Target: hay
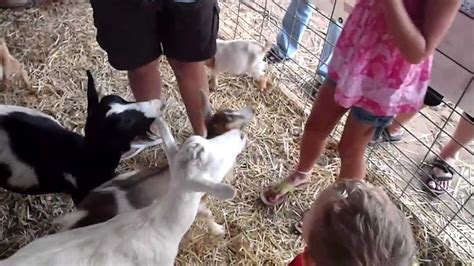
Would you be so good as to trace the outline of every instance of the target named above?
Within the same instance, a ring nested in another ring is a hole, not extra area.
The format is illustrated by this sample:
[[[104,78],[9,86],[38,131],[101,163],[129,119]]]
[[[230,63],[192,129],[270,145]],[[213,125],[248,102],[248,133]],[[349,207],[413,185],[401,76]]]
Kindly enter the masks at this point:
[[[206,234],[201,223],[196,223],[185,237],[177,260],[178,264],[202,264],[283,265],[301,251],[303,244],[301,238],[292,234],[291,225],[297,221],[318,193],[335,180],[340,164],[334,145],[330,145],[314,172],[311,185],[293,195],[281,207],[265,208],[257,199],[261,187],[285,176],[296,161],[298,153],[297,149],[302,127],[306,118],[302,111],[294,105],[279,91],[275,89],[268,93],[259,93],[249,78],[224,76],[220,80],[220,89],[211,95],[211,102],[214,108],[228,107],[237,108],[249,105],[256,109],[256,117],[247,130],[251,142],[239,159],[235,171],[234,185],[238,191],[236,199],[226,202],[210,201],[209,206],[219,222],[226,224],[227,233],[223,239],[217,239]],[[0,36],[4,37],[12,52],[25,66],[31,76],[34,89],[30,91],[20,87],[1,88],[3,103],[33,107],[52,115],[69,128],[81,133],[84,124],[85,96],[85,69],[93,69],[96,82],[104,94],[113,93],[130,96],[125,73],[116,71],[109,66],[104,53],[96,43],[90,8],[88,3],[76,3],[72,5],[55,5],[20,11],[5,10],[0,12]],[[68,198],[60,195],[26,197],[0,191],[0,259],[12,254],[15,250],[36,238],[54,231],[50,221],[71,209],[72,205]],[[166,117],[180,142],[190,135],[190,127],[176,87],[176,82],[168,65],[164,63],[161,69],[164,80],[164,97],[171,101]],[[442,257],[440,261],[451,262],[456,259],[446,251],[433,247],[427,230],[412,219],[420,247],[422,260],[429,260],[435,256]],[[121,164],[120,172],[164,163],[164,157],[160,149],[146,151],[138,157]]]

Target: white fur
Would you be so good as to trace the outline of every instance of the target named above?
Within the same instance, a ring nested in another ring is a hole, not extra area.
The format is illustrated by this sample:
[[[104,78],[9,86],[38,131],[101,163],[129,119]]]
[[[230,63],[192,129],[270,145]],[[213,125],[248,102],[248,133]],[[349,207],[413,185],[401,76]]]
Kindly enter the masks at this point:
[[[264,46],[256,41],[252,40],[223,40],[217,39],[217,49],[214,58],[214,66],[209,66],[211,70],[211,88],[217,88],[218,84],[218,74],[223,73],[229,73],[237,75],[247,74],[251,76],[257,81],[264,79],[266,82],[265,72],[267,65],[263,60],[270,47],[269,43]]]
[[[142,208],[149,205],[153,200],[160,201],[169,189],[170,183],[170,173],[169,169],[160,168],[154,169],[150,168],[133,171],[119,175],[95,189],[85,198],[86,206],[81,203],[77,206],[79,211],[88,210],[88,220],[90,224],[98,223],[111,218],[102,217],[97,213],[96,206],[100,205],[104,207],[115,205],[117,206],[117,210],[115,214],[131,211]],[[238,111],[232,111],[222,110],[212,115],[211,107],[206,95],[202,94],[205,109],[205,120],[209,122],[208,126],[210,129],[214,128],[239,129],[250,122],[254,115],[254,110],[250,107],[246,107]],[[222,235],[225,233],[224,226],[220,225],[216,222],[212,213],[206,206],[204,199],[199,205],[198,214],[198,218],[203,219],[207,226],[208,232],[214,235]],[[62,231],[69,230],[77,225],[83,217],[75,215],[73,212],[64,215],[56,220],[55,223],[59,224]],[[104,193],[109,193],[114,196],[115,201],[106,200],[105,202],[93,196]],[[140,204],[132,206],[130,203],[130,199],[126,194],[133,191],[133,200],[140,198]],[[130,179],[129,187],[123,189],[115,182]],[[213,115],[219,116],[224,115],[228,119],[220,120],[212,120]],[[233,176],[231,170],[225,177],[226,182],[231,182],[229,176]]]
[[[69,173],[65,173],[64,175],[64,179],[70,183],[76,188],[77,188],[77,182],[76,178]]]
[[[88,215],[88,211],[86,210],[76,210],[76,211],[69,213],[56,219],[55,223],[61,223],[64,227],[64,228],[73,226],[75,223]],[[61,231],[65,231],[62,227],[60,230]]]
[[[160,113],[160,109],[162,105],[161,101],[157,100],[151,100],[153,101],[145,102],[139,102],[127,104],[112,103],[110,106],[111,109],[108,111],[106,115],[109,116],[113,114],[118,114],[128,110],[136,110],[142,112],[143,112],[146,117],[153,118],[157,117]]]
[[[16,155],[12,151],[10,145],[10,141],[8,135],[5,131],[0,129],[0,162],[6,162],[8,165],[12,173],[10,177],[7,181],[8,184],[14,187],[21,188],[27,188],[32,186],[39,185],[39,181],[37,176],[33,168],[29,165],[20,161]],[[0,112],[2,110],[0,106]]]
[[[151,265],[157,265],[162,266],[173,265],[181,239],[191,225],[197,214],[201,197],[205,192],[223,199],[232,198],[235,192],[231,187],[220,183],[235,162],[237,155],[244,149],[246,140],[239,130],[232,130],[218,137],[208,140],[198,136],[192,136],[178,149],[173,137],[167,127],[158,119],[159,126],[170,168],[170,189],[163,199],[144,209],[120,214],[107,222],[47,236],[36,240],[21,249],[8,259],[0,262],[0,266],[11,265],[19,266],[28,265],[42,266],[85,265],[138,265],[142,266]]]
[[[63,127],[60,122],[59,122],[51,116],[37,110],[25,107],[20,106],[6,105],[0,105],[0,115],[5,115],[9,114],[13,112],[19,112],[27,114],[33,116],[37,116],[50,119],[62,127]]]

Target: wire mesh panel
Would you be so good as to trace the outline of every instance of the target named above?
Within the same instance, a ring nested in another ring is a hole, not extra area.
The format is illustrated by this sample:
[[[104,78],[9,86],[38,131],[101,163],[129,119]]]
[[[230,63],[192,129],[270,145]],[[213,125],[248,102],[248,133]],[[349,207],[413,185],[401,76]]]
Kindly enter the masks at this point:
[[[431,234],[449,248],[463,261],[472,261],[474,252],[474,221],[473,217],[474,207],[473,193],[474,171],[474,141],[452,138],[459,124],[464,125],[466,133],[460,138],[467,138],[466,134],[474,134],[474,126],[462,110],[474,105],[473,61],[472,52],[450,47],[446,42],[441,45],[436,54],[431,85],[435,91],[448,87],[453,91],[457,88],[458,94],[454,97],[444,98],[440,105],[433,107],[425,107],[409,121],[400,125],[404,132],[399,142],[375,142],[367,151],[367,158],[370,175],[376,181],[385,185],[392,196],[410,210],[417,220],[429,229]],[[291,98],[299,104],[306,115],[320,83],[320,74],[324,72],[325,66],[330,59],[330,49],[337,42],[337,35],[356,1],[338,1],[333,5],[322,2],[316,7],[303,0],[255,0],[253,1],[221,1],[220,26],[220,37],[224,39],[253,39],[263,43],[267,40],[286,44],[281,50],[294,54],[270,66],[268,70],[271,74],[272,87],[282,90]],[[427,188],[433,174],[433,163],[437,157],[443,162],[443,149],[459,149],[459,157],[450,161],[456,165],[448,165],[446,171],[452,171],[454,178],[447,191],[442,196],[436,197],[429,193]],[[446,38],[454,39],[465,47],[474,47],[472,33],[457,33],[456,23],[463,25],[465,29],[473,29],[464,25],[470,22],[474,26],[468,7],[468,13],[462,10]],[[331,136],[336,139],[340,137],[345,120],[343,118]],[[460,41],[456,39],[461,35],[464,40]],[[456,67],[445,67],[450,64]]]

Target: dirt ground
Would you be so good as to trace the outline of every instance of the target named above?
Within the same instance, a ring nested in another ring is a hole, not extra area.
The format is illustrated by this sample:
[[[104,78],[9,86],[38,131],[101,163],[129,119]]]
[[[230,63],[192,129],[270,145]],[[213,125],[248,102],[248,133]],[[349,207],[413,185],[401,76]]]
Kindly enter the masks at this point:
[[[312,184],[302,191],[290,196],[288,201],[281,207],[265,208],[258,201],[259,190],[265,185],[278,180],[286,174],[297,159],[299,139],[306,115],[277,88],[287,87],[303,98],[302,88],[312,84],[322,44],[321,34],[326,30],[327,22],[322,16],[315,14],[312,19],[310,29],[301,43],[304,48],[298,53],[294,61],[271,69],[273,90],[268,93],[262,93],[255,90],[252,81],[245,77],[224,76],[220,81],[221,86],[210,98],[215,108],[253,106],[257,111],[257,117],[247,130],[252,143],[236,165],[234,186],[240,191],[235,200],[227,202],[212,202],[211,208],[218,221],[225,224],[228,234],[222,239],[215,239],[207,235],[201,223],[197,223],[186,236],[176,263],[183,265],[284,265],[300,251],[304,244],[301,238],[294,235],[291,229],[293,223],[299,219],[317,194],[337,176],[340,163],[333,144],[314,171]],[[22,89],[2,88],[2,103],[23,105],[36,108],[53,115],[67,127],[81,133],[84,121],[84,100],[83,85],[85,69],[93,69],[103,93],[118,93],[124,96],[130,96],[125,73],[114,70],[109,65],[105,54],[96,43],[91,10],[87,3],[77,3],[72,5],[57,5],[24,11],[0,10],[0,37],[4,36],[11,48],[12,53],[22,61],[31,75],[34,85],[34,91],[26,91]],[[0,257],[5,257],[32,240],[55,230],[51,223],[52,219],[71,209],[72,205],[67,197],[52,195],[37,197],[25,197],[0,190]],[[273,15],[266,18],[229,2],[227,6],[223,5],[221,11],[221,34],[231,38],[274,39],[284,10],[274,5],[267,8]],[[419,246],[419,262],[453,262],[452,256],[444,251],[444,246],[433,242],[430,222],[409,216],[413,225]],[[168,66],[164,63],[163,70],[165,97],[172,101],[172,112],[181,119],[173,119],[173,131],[181,142],[190,132],[174,78]],[[151,149],[138,157],[120,166],[120,172],[162,163],[163,159],[160,149]],[[419,138],[430,144],[437,133],[433,126],[421,116],[409,123],[408,128]],[[419,142],[408,135],[396,147],[410,155],[409,159],[417,163],[421,162],[426,152]],[[435,210],[443,210],[445,204],[425,200],[420,191],[412,189],[430,216]],[[461,154],[460,165],[467,173],[472,185],[473,145],[469,152]],[[435,110],[426,109],[427,115],[440,125],[447,113],[446,107]],[[468,200],[472,195],[472,186],[460,185],[455,198]],[[382,155],[375,162],[384,167],[392,163],[397,167],[408,164],[401,157],[396,164]],[[472,229],[472,199],[464,207],[469,213],[464,214]],[[402,168],[397,168],[398,175],[390,174],[393,181],[407,176]],[[392,155],[399,151],[390,145],[384,145]],[[474,239],[472,231],[462,231],[469,239]],[[447,131],[451,132],[456,118],[447,125]],[[279,6],[286,7],[288,0],[276,2]],[[405,200],[404,205],[410,205],[410,200]],[[448,238],[444,244],[451,244]]]

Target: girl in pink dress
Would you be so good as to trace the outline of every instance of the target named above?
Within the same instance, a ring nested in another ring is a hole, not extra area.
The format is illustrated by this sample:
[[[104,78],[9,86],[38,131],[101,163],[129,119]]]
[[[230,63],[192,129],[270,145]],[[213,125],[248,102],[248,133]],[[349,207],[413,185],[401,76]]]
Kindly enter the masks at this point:
[[[359,0],[348,19],[337,42],[329,68],[329,76],[321,86],[306,125],[300,147],[300,155],[298,164],[291,174],[277,184],[270,185],[261,192],[261,199],[269,207],[283,202],[289,192],[308,183],[312,167],[324,150],[327,138],[342,116],[349,110],[349,113],[338,148],[341,161],[340,179],[363,179],[366,174],[364,152],[374,133],[374,128],[382,128],[391,123],[394,114],[418,111],[422,106],[430,76],[433,53],[451,24],[460,6],[460,0]]]

